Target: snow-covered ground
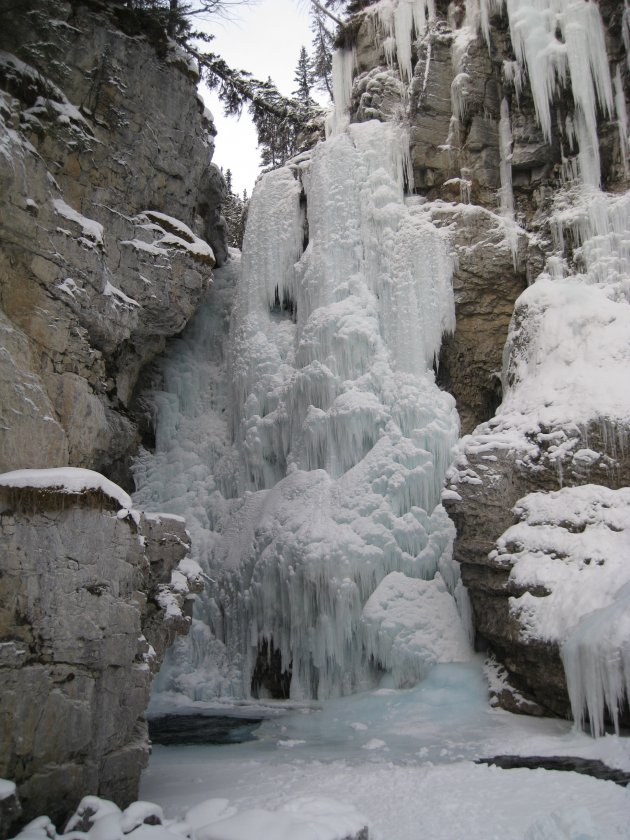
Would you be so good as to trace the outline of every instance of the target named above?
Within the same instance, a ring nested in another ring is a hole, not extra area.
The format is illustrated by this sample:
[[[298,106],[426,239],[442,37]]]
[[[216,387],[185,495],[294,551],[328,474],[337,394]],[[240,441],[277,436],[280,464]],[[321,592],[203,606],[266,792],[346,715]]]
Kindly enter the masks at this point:
[[[156,746],[141,782],[141,801],[122,813],[113,805],[89,797],[84,804],[98,816],[89,831],[65,834],[73,840],[121,840],[125,834],[136,840],[320,840],[339,840],[367,825],[370,840],[588,840],[630,839],[630,789],[577,773],[539,769],[503,769],[473,762],[498,755],[575,756],[601,761],[630,773],[629,740],[610,734],[596,740],[574,729],[569,722],[512,715],[489,706],[480,658],[468,662],[436,665],[422,682],[410,690],[382,687],[362,694],[309,704],[249,703],[230,708],[227,704],[195,703],[162,695],[153,711],[206,712],[218,707],[221,714],[267,718],[256,731],[257,741],[221,746]],[[25,830],[19,840],[49,840],[57,835],[47,832],[44,818]],[[153,813],[164,823],[131,828]]]
[[[479,661],[435,666],[425,680],[408,691],[386,688],[297,709],[263,723],[257,733],[259,741],[227,746],[156,747],[142,781],[141,798],[160,802],[168,819],[184,819],[188,810],[206,799],[219,799],[239,813],[251,809],[277,811],[304,797],[331,799],[353,806],[366,819],[372,840],[458,840],[513,840],[607,840],[630,837],[630,791],[608,781],[602,781],[572,772],[519,769],[505,770],[473,762],[478,758],[503,754],[580,756],[604,761],[611,766],[630,770],[629,742],[612,734],[596,740],[574,730],[569,722],[517,716],[489,707]],[[236,838],[261,840],[261,834],[243,832]]]

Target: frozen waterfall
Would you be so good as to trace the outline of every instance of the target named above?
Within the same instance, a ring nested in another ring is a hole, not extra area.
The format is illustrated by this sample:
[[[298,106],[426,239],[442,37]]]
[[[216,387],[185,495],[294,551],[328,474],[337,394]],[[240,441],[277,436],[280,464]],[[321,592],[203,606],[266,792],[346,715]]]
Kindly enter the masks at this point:
[[[405,201],[406,134],[397,125],[374,122],[351,126],[259,181],[251,201],[237,292],[231,282],[238,261],[217,272],[218,288],[165,367],[166,388],[158,396],[157,451],[136,463],[137,503],[186,514],[192,526],[196,557],[211,583],[199,606],[190,640],[180,642],[160,678],[160,688],[187,693],[194,698],[279,694],[290,688],[292,698],[345,694],[370,685],[383,670],[394,670],[398,684],[414,682],[436,660],[469,657],[468,643],[449,591],[463,596],[450,560],[452,526],[439,503],[442,481],[458,431],[454,400],[436,386],[433,367],[443,333],[454,328],[451,264],[444,236],[431,224],[421,206]],[[428,616],[450,610],[456,626],[450,646],[429,650],[418,641]],[[400,620],[378,606],[379,586],[384,585],[392,602],[420,605],[415,624],[403,609]],[[221,358],[221,334],[234,293],[227,361]],[[422,589],[404,588],[409,577],[427,580]]]
[[[251,201],[241,267],[237,255],[217,275],[209,301],[169,356],[156,387],[157,446],[136,461],[137,504],[187,515],[198,562],[210,583],[197,606],[190,638],[178,641],[157,686],[196,699],[259,696],[323,697],[357,691],[388,671],[396,685],[412,684],[433,662],[467,657],[466,633],[454,618],[454,637],[442,648],[426,630],[431,620],[438,635],[444,615],[467,614],[466,597],[450,559],[452,527],[438,499],[458,425],[453,399],[436,387],[433,367],[443,334],[454,328],[451,263],[445,235],[431,224],[427,204],[407,195],[412,179],[405,121],[348,123],[356,54],[348,48],[333,57],[336,108],[327,123],[328,140],[260,179]],[[630,256],[630,201],[627,194],[607,195],[601,188],[597,118],[616,120],[623,167],[628,172],[628,124],[619,66],[609,67],[599,6],[582,0],[467,0],[464,20],[453,42],[452,131],[467,110],[466,49],[480,36],[491,46],[491,15],[505,12],[515,58],[503,62],[503,92],[497,130],[501,178],[496,207],[516,259],[519,230],[512,181],[512,118],[528,84],[543,137],[560,136],[562,159],[549,224],[553,242],[545,269],[517,303],[527,314],[527,341],[519,342],[519,319],[513,322],[503,402],[493,420],[493,435],[525,439],[543,428],[600,423],[612,442],[624,446],[628,415],[627,390],[613,384],[627,381]],[[607,617],[602,614],[582,623],[578,644],[569,627],[561,640],[575,718],[587,711],[600,730],[604,706],[616,703],[625,678],[620,667],[598,678],[585,636],[595,634],[590,650],[602,649]],[[389,64],[410,80],[414,38],[428,37],[437,17],[433,0],[383,0],[366,11]],[[562,121],[556,106],[563,95]]]

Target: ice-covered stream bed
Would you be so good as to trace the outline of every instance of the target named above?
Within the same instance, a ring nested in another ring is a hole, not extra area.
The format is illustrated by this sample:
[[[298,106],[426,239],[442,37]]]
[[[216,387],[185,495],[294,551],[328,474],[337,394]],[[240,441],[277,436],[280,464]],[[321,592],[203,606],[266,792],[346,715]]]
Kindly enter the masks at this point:
[[[141,789],[142,798],[160,803],[169,819],[183,819],[191,808],[206,800],[222,800],[223,816],[232,808],[239,814],[255,808],[275,813],[304,798],[331,799],[354,807],[369,824],[371,840],[459,840],[517,840],[607,840],[630,837],[630,791],[612,783],[569,772],[521,769],[506,770],[474,763],[478,758],[504,754],[536,756],[582,756],[630,771],[628,741],[611,734],[596,740],[574,730],[569,722],[518,716],[488,706],[486,684],[479,661],[469,663],[437,665],[418,686],[404,691],[386,688],[297,708],[284,705],[284,713],[263,722],[255,733],[258,741],[226,746],[155,746]],[[270,714],[269,704],[235,708],[237,715]]]

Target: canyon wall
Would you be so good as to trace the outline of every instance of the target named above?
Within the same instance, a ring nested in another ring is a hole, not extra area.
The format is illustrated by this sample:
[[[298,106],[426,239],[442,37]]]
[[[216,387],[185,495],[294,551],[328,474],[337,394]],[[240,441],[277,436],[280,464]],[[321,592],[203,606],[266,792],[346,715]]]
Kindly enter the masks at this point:
[[[568,538],[597,524],[608,534],[617,526],[596,512],[608,508],[606,491],[629,484],[626,442],[630,414],[624,394],[628,393],[627,352],[612,333],[627,323],[628,233],[627,103],[630,77],[627,58],[628,11],[622,4],[603,0],[597,5],[555,6],[556,31],[547,32],[550,60],[537,55],[538,67],[527,66],[529,18],[517,16],[527,4],[504,4],[460,2],[423,4],[406,78],[400,51],[398,13],[368,8],[356,15],[338,43],[357,52],[351,103],[352,120],[408,118],[414,187],[432,221],[448,234],[455,259],[454,284],[457,326],[444,340],[436,368],[437,381],[457,398],[462,435],[443,501],[457,528],[455,554],[471,597],[478,645],[494,654],[507,670],[507,681],[495,700],[510,709],[533,713],[571,714],[561,647],[583,617],[577,608],[564,627],[546,633],[530,625],[532,612],[522,606],[530,597],[542,608],[561,587],[549,581],[524,580],[512,570],[529,548],[540,568],[548,561],[610,569],[615,558],[591,560],[588,551],[576,550],[568,563],[553,540],[537,536],[545,526]],[[581,503],[571,502],[571,521],[557,513],[556,490],[592,485],[591,515]],[[524,528],[534,548],[503,534],[526,515],[532,493],[541,493],[535,526]],[[570,133],[591,106],[596,142]],[[584,33],[579,62],[572,65],[570,25]],[[607,607],[616,595],[593,597],[591,607]],[[583,702],[586,683],[592,677],[584,670],[576,677]],[[545,72],[549,78],[548,93],[540,92]],[[605,677],[592,694],[606,693]],[[583,586],[598,588],[591,577]]]
[[[0,321],[4,350],[0,363],[3,435],[0,444],[0,470],[66,465],[96,469],[130,487],[127,462],[140,437],[128,409],[141,368],[163,349],[167,338],[180,332],[211,282],[211,267],[226,258],[225,233],[220,206],[225,187],[221,174],[212,161],[214,125],[197,92],[198,70],[182,51],[162,35],[143,32],[131,9],[99,2],[54,2],[28,2],[1,13],[0,50]]]
[[[136,799],[140,774],[150,755],[145,713],[152,679],[175,636],[188,631],[192,592],[200,590],[201,580],[175,571],[188,552],[189,541],[181,518],[143,514],[122,506],[118,487],[111,494],[96,486],[69,493],[61,475],[43,487],[14,487],[6,477],[0,477],[0,606],[0,776],[12,780],[17,786],[23,821],[45,812],[55,820],[67,818],[84,795],[96,793],[124,805]]]
[[[186,565],[189,539],[182,519],[138,514],[118,486],[110,496],[92,485],[94,469],[131,490],[129,462],[142,436],[130,407],[140,372],[188,322],[212,282],[212,267],[227,258],[221,203],[226,187],[212,159],[215,126],[198,93],[199,69],[157,27],[121,3],[29,0],[0,8],[0,474],[0,775],[16,782],[22,822],[44,811],[59,821],[69,816],[83,795],[97,792],[122,804],[136,798],[140,771],[148,759],[149,743],[144,715],[152,680],[174,635],[189,632],[192,595],[202,586],[193,566]],[[39,469],[15,488],[6,471]],[[79,484],[69,493],[65,480],[74,474]]]

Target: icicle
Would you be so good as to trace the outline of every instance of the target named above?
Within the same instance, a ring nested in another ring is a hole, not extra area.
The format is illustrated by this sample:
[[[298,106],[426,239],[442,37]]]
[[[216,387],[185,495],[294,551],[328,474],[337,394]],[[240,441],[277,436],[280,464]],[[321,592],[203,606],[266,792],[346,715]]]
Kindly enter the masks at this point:
[[[490,15],[495,12],[501,12],[503,5],[503,0],[473,0],[473,3],[479,3],[479,25],[485,41],[490,50]]]
[[[451,99],[453,114],[459,124],[463,121],[466,115],[467,101],[469,90],[469,84],[471,80],[469,74],[465,72],[459,72],[454,78],[451,84]]]
[[[501,212],[507,219],[514,220],[514,204],[512,188],[512,136],[508,101],[503,97],[500,108],[499,135],[500,165],[500,179],[501,183],[500,196],[500,206]]]
[[[435,20],[435,0],[393,0],[393,2],[378,3],[372,11],[368,9],[368,14],[373,14],[377,16],[376,31],[376,38],[383,46],[389,66],[393,66],[395,60],[398,65],[401,79],[406,82],[410,81],[413,75],[412,58],[412,45],[415,31],[416,38],[421,38],[424,34],[428,24]]]
[[[578,728],[582,728],[586,713],[589,719],[591,734],[596,737],[604,734],[605,714],[607,709],[612,719],[615,731],[619,735],[619,712],[626,700],[630,701],[630,584],[626,584],[619,592],[615,600],[610,606],[590,612],[582,619],[563,646],[561,652],[566,675],[573,717]]]
[[[581,123],[580,136],[585,147],[582,151],[582,164],[589,182],[599,169],[596,114],[597,103],[608,116],[612,115],[614,107],[612,88],[605,45],[605,34],[598,5],[585,0],[541,0],[534,4],[527,0],[482,0],[482,8],[488,6],[497,10],[505,3],[508,14],[512,44],[520,67],[527,70],[538,121],[546,139],[551,140],[551,103],[558,90],[570,84],[576,111],[576,122]],[[562,41],[555,36],[559,29]]]
[[[332,76],[334,109],[326,125],[326,135],[329,136],[343,131],[349,123],[349,112],[352,96],[352,83],[356,65],[356,52],[353,46],[349,49],[334,50],[332,58]]]
[[[505,60],[503,63],[503,76],[505,81],[512,84],[514,86],[517,105],[523,88],[523,74],[521,65],[516,61]]]

